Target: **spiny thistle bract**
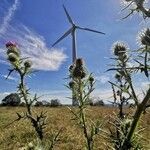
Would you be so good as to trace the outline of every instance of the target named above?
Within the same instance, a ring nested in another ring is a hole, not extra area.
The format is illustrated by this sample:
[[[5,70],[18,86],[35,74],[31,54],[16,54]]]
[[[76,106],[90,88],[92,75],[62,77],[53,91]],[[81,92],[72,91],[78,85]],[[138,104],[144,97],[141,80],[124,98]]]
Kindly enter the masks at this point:
[[[114,43],[112,47],[113,53],[113,54],[121,60],[125,60],[127,57],[127,53],[128,49],[127,45],[122,42],[118,41]]]
[[[150,29],[148,28],[143,29],[141,32],[140,31],[137,38],[140,45],[145,46],[150,46]]]

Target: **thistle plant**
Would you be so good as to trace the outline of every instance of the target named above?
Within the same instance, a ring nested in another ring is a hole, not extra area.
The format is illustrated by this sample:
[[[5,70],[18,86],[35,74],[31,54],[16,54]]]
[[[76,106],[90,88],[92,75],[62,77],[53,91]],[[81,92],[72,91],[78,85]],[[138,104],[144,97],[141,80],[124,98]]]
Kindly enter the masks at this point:
[[[20,97],[25,103],[25,104],[27,111],[22,114],[17,113],[18,118],[14,121],[18,121],[22,119],[28,119],[31,123],[37,134],[37,135],[41,141],[42,140],[44,135],[43,129],[44,129],[46,125],[46,121],[47,115],[46,117],[46,112],[42,112],[39,114],[34,114],[32,108],[33,103],[39,98],[35,93],[35,96],[32,98],[30,98],[30,89],[26,87],[25,79],[27,76],[33,72],[31,66],[32,68],[32,62],[28,60],[21,57],[21,53],[18,48],[16,44],[13,42],[9,42],[6,44],[7,52],[7,58],[11,65],[12,69],[9,70],[9,73],[7,79],[11,74],[11,73],[15,71],[19,75],[20,81],[17,88],[18,88],[18,92]]]
[[[132,95],[129,91],[130,83],[133,88],[132,83],[127,82],[128,78],[130,78],[132,72],[130,71],[117,70],[115,75],[116,83],[114,83],[109,81],[110,85],[111,83],[113,94],[114,99],[114,103],[119,109],[119,118],[123,119],[125,114],[124,110],[123,110],[125,105],[127,105],[129,100],[132,99]],[[114,54],[115,56],[116,66],[120,68],[127,68],[128,66],[129,56],[127,54],[128,48],[125,44],[121,42],[116,42],[118,43],[114,43],[113,48]],[[135,93],[134,89],[133,91],[132,89],[131,92]],[[135,101],[137,101],[136,99]]]
[[[75,62],[69,69],[69,76],[71,80],[68,85],[67,87],[73,92],[73,95],[76,99],[78,103],[78,110],[76,111],[70,108],[69,108],[72,113],[74,116],[74,120],[76,120],[80,126],[83,132],[86,142],[86,148],[87,150],[91,150],[93,149],[94,139],[95,135],[97,135],[101,126],[101,125],[98,121],[95,123],[87,119],[86,114],[87,105],[89,104],[89,100],[90,96],[94,89],[94,85],[95,81],[93,75],[91,74],[89,75],[86,69],[82,58],[78,58]]]
[[[127,9],[129,9],[130,12],[122,19],[125,19],[131,15],[137,12],[137,13],[141,13],[144,19],[145,19],[150,17],[150,10],[147,5],[149,0],[122,0],[122,2],[123,2],[125,6],[122,10],[123,11]]]
[[[116,83],[110,82],[112,86],[114,97],[115,102],[117,101],[116,94],[117,92],[120,97],[120,102],[122,102],[118,104],[120,110],[119,117],[113,123],[116,129],[116,137],[113,131],[111,131],[111,135],[113,140],[112,142],[114,146],[114,148],[119,150],[142,149],[142,147],[139,138],[140,129],[138,128],[138,124],[141,117],[146,108],[149,106],[148,104],[150,100],[150,88],[145,92],[144,93],[144,98],[140,99],[136,93],[133,83],[132,74],[136,74],[137,72],[144,73],[145,78],[149,78],[150,64],[150,44],[150,34],[149,29],[146,29],[140,33],[139,40],[142,45],[142,47],[136,51],[137,57],[136,55],[136,59],[133,59],[136,63],[138,65],[130,67],[126,65],[130,62],[131,58],[126,54],[128,50],[124,44],[116,43],[115,44],[113,48],[115,57],[116,65],[114,68],[109,69],[109,71],[112,70],[116,71],[116,78],[118,83]],[[130,100],[134,101],[136,107],[133,116],[128,116],[126,113],[124,117],[122,114],[123,110],[123,103],[126,102],[130,101]],[[126,98],[121,96],[124,92],[128,97]],[[116,93],[115,88],[119,89]],[[121,128],[123,124],[124,128]]]

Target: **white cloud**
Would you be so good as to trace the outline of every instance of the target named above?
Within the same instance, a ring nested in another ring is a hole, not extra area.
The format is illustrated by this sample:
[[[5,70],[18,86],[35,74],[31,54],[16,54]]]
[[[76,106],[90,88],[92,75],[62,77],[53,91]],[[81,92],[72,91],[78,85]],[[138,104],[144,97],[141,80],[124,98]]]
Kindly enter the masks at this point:
[[[150,89],[150,82],[148,81],[144,81],[146,82],[143,82],[142,81],[141,86],[144,91],[148,89],[149,87]]]
[[[106,75],[99,75],[101,76],[97,76],[95,77],[97,81],[98,81],[103,84],[107,83],[110,79],[110,77]]]
[[[104,103],[108,103],[108,101],[113,101],[113,93],[111,89],[109,89],[105,88],[107,89],[101,88],[94,90],[92,94],[92,97],[98,97],[104,101]]]
[[[0,26],[0,34],[4,34],[8,27],[10,22],[11,21],[13,16],[19,5],[19,0],[15,0],[14,4],[9,8],[8,12],[4,17],[2,24]]]
[[[34,32],[25,26],[23,25],[18,26],[15,28],[9,25],[9,28],[3,37],[4,40],[7,41],[14,39],[18,44],[21,51],[22,56],[24,57],[28,57],[33,63],[33,69],[39,70],[50,71],[55,71],[59,69],[62,63],[66,60],[67,56],[64,54],[63,49],[57,49],[51,48],[51,49],[47,47],[44,37]],[[6,57],[4,53],[6,52],[2,49],[4,48],[0,48],[0,57],[4,58]]]

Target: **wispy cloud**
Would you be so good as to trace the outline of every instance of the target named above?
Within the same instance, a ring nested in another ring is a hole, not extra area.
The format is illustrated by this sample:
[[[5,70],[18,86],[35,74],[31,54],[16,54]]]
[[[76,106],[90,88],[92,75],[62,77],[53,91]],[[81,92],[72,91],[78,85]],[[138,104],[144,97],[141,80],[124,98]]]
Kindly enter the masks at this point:
[[[99,75],[101,76],[97,76],[95,77],[97,81],[98,81],[102,84],[103,84],[107,83],[110,79],[110,77],[106,75]]]
[[[143,81],[141,84],[142,89],[144,90],[148,90],[148,89],[150,86],[150,81]]]
[[[9,8],[8,13],[4,16],[2,24],[0,26],[0,34],[4,34],[6,31],[9,25],[10,21],[11,21],[13,16],[19,5],[19,0],[15,0],[13,5]]]
[[[6,41],[12,40],[16,41],[19,45],[23,57],[29,57],[29,58],[33,63],[33,69],[39,70],[52,71],[58,70],[61,65],[66,59],[67,58],[62,49],[51,49],[47,47],[44,37],[43,37],[30,29],[27,27],[23,25],[19,25],[13,24],[13,26],[10,25],[11,19],[12,21],[13,16],[19,5],[19,0],[15,0],[13,4],[8,10],[8,12],[3,18],[2,24],[0,24],[0,41],[1,45],[5,45],[1,43],[3,43],[8,42]],[[0,47],[0,63],[7,64],[5,51],[4,48],[5,47]]]
[[[33,69],[40,70],[51,71],[55,71],[59,69],[62,63],[66,60],[67,56],[64,54],[63,49],[55,49],[53,48],[51,49],[47,47],[44,37],[43,37],[30,29],[27,27],[23,25],[20,25],[15,28],[9,25],[9,28],[3,37],[4,41],[8,41],[14,39],[18,44],[21,51],[23,57],[28,57],[33,63]],[[0,48],[0,57],[4,58],[7,56],[5,56],[3,48]]]
[[[1,75],[1,77],[6,79],[7,78],[8,80],[17,81],[17,78],[16,78],[12,76],[6,77],[8,76],[6,75]]]

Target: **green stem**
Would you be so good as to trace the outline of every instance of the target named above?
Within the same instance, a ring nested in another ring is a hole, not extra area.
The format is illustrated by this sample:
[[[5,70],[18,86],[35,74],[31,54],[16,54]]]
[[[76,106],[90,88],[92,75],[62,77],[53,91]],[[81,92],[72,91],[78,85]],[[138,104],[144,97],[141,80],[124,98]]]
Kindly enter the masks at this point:
[[[21,68],[16,67],[16,69],[18,72],[20,76],[20,89],[22,96],[23,94],[24,102],[25,100],[27,110],[29,115],[33,115],[32,114],[29,102],[28,101],[26,90],[26,87],[24,83],[24,79],[25,73],[24,73],[19,69]]]
[[[123,143],[123,147],[122,145],[123,148],[126,147],[126,146],[131,140],[134,134],[134,133],[139,121],[142,114],[145,109],[147,103],[150,99],[150,87],[149,90],[148,90],[146,95],[141,103],[142,104],[139,104],[133,118],[134,118],[133,123],[132,121],[131,127],[124,142]]]
[[[138,98],[137,97],[133,86],[131,77],[127,70],[126,69],[127,79],[128,84],[129,83],[131,91],[132,91],[132,95],[134,100],[137,106],[138,104]]]
[[[91,140],[89,139],[88,134],[86,123],[84,109],[83,107],[84,105],[82,91],[82,81],[80,77],[79,80],[79,86],[80,100],[80,105],[81,105],[80,109],[81,113],[81,117],[83,125],[84,134],[86,139],[87,145],[88,150],[92,150],[91,144]]]

